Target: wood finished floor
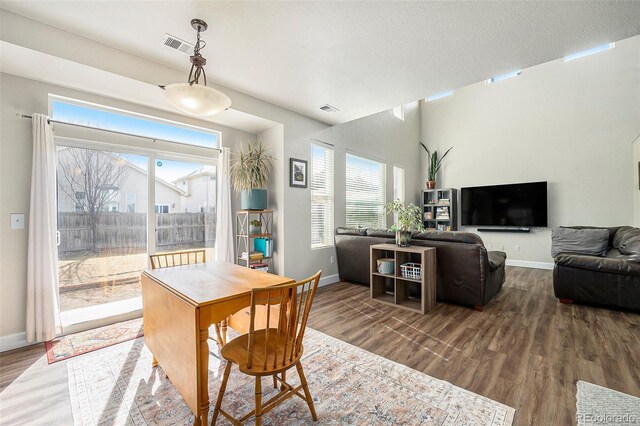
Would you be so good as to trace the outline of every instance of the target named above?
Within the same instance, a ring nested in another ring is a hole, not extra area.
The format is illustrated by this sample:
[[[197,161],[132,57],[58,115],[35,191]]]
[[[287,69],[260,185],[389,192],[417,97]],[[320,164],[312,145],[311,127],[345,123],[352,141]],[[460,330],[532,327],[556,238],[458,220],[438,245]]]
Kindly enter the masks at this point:
[[[515,425],[575,425],[575,385],[577,380],[583,380],[640,397],[640,314],[576,305],[560,305],[552,294],[551,271],[508,267],[506,282],[501,292],[481,312],[465,307],[441,303],[431,312],[424,316],[370,301],[368,287],[345,283],[319,288],[309,322],[310,327],[387,358],[516,408]],[[25,424],[65,425],[72,423],[65,361],[47,366],[43,344],[0,354],[0,421],[2,425]]]

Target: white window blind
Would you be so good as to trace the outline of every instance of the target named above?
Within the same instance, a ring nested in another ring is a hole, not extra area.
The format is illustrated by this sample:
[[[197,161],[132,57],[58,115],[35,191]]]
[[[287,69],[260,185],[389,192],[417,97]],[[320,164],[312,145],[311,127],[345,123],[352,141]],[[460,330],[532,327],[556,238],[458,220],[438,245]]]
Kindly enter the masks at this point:
[[[405,200],[405,171],[402,167],[394,166],[393,169],[393,201],[400,200],[403,204]]]
[[[404,204],[405,200],[405,172],[403,168],[397,166],[393,166],[393,201],[398,200]],[[394,223],[398,223],[398,214],[394,212]]]
[[[312,249],[333,246],[334,210],[334,150],[317,144],[311,144],[311,165],[310,170],[311,176],[310,180],[311,192],[311,245]]]
[[[346,153],[346,227],[355,227],[386,228],[386,216],[384,211],[386,179],[386,165],[382,163],[355,155]]]

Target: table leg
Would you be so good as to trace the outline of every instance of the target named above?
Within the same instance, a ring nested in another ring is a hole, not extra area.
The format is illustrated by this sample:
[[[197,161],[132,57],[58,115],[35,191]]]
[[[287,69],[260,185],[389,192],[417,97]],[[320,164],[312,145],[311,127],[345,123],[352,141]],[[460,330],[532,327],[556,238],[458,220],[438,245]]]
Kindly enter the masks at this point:
[[[209,335],[208,328],[200,329],[200,392],[201,396],[199,418],[199,422],[196,424],[207,426],[208,422],[209,404],[208,381],[209,346],[208,343],[208,339]]]
[[[221,321],[221,335],[223,344],[224,346],[227,342],[227,331],[228,327],[227,320],[225,317],[225,319]]]
[[[158,362],[156,358],[155,357],[154,355],[152,358],[152,367],[156,367],[158,364]]]

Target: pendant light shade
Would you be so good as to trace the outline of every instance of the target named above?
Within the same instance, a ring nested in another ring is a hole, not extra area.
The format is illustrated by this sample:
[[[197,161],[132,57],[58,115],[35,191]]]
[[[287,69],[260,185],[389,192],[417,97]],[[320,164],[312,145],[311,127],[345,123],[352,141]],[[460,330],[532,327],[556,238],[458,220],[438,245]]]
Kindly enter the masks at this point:
[[[171,104],[179,110],[186,113],[198,116],[209,116],[217,114],[229,108],[231,104],[230,98],[222,92],[207,86],[206,75],[204,68],[206,64],[206,59],[201,55],[200,50],[206,46],[206,42],[201,40],[200,33],[207,30],[208,26],[207,23],[199,19],[191,19],[191,26],[197,31],[197,38],[194,48],[194,54],[190,56],[191,70],[186,83],[175,83],[164,86],[160,86],[164,91],[165,95]],[[203,84],[199,84],[202,76]]]
[[[165,86],[164,91],[165,95],[171,104],[179,110],[183,112],[198,116],[209,116],[217,114],[225,110],[230,107],[231,101],[229,97],[223,93],[210,87],[199,84],[181,83],[174,83]]]

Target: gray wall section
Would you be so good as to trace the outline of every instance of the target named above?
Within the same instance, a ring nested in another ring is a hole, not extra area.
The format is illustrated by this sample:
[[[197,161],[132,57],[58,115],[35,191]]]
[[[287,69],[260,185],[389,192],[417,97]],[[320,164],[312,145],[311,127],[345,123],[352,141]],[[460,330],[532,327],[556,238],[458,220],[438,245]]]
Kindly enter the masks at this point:
[[[455,147],[445,161],[438,183],[440,187],[460,187],[534,181],[548,181],[549,227],[564,225],[630,225],[634,221],[633,187],[635,169],[632,165],[632,143],[640,132],[640,36],[617,42],[614,49],[569,62],[558,60],[523,70],[520,76],[493,84],[478,83],[455,91],[454,95],[437,101],[422,104],[422,138],[431,147],[441,151],[451,146]],[[534,262],[550,262],[550,228],[535,228],[531,234],[481,233],[482,239],[496,250],[503,244],[510,259]]]

